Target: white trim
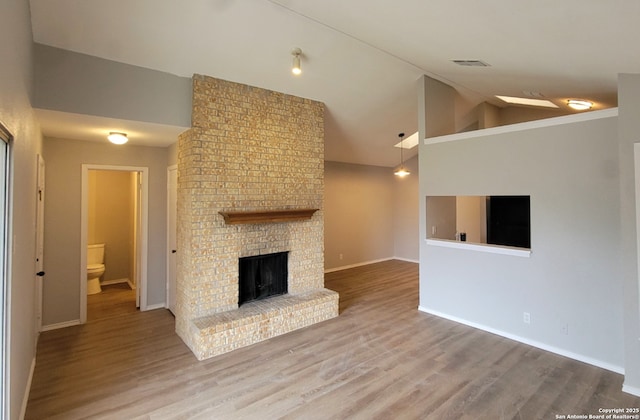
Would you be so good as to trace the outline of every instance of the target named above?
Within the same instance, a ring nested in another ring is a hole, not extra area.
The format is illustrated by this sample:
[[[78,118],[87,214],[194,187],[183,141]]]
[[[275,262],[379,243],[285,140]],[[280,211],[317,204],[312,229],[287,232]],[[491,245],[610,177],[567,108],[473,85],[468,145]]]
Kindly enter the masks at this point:
[[[141,215],[143,222],[141,228],[141,238],[139,238],[139,243],[141,256],[140,277],[140,283],[137,293],[140,293],[140,311],[146,311],[147,307],[148,233],[148,201],[149,179],[149,168],[140,166],[129,166],[86,164],[82,164],[81,189],[81,225],[80,229],[81,233],[81,246],[80,253],[81,257],[80,266],[80,323],[86,323],[87,317],[86,269],[88,236],[87,230],[88,218],[88,170],[108,170],[130,172],[139,172],[142,176],[142,192]]]
[[[614,117],[618,117],[618,108],[607,109],[544,119],[502,126],[459,133],[428,138],[424,139],[424,144],[427,145],[445,142],[470,139],[528,130],[587,121]]]
[[[29,398],[32,381],[35,369],[36,361],[35,355],[31,364],[29,373],[26,384],[25,391],[23,394],[23,400],[21,405],[21,409],[19,419],[23,419],[25,418],[27,406]]]
[[[167,167],[167,201],[166,206],[167,214],[166,221],[167,219],[166,238],[166,285],[166,302],[165,307],[170,310],[169,306],[171,298],[170,293],[169,272],[170,274],[171,255],[172,251],[171,247],[170,238],[170,229],[171,229],[169,216],[171,211],[170,206],[171,205],[170,200],[171,193],[170,188],[170,171],[176,171],[176,182],[177,180],[177,175],[178,165],[174,164]],[[177,191],[176,192],[176,201],[177,199]],[[176,221],[176,227],[177,225],[177,219]]]
[[[129,278],[120,278],[122,279],[117,279],[102,281],[99,283],[102,285],[111,285],[125,283],[131,285],[131,282]],[[133,286],[132,289],[134,289]]]
[[[41,332],[49,331],[74,326],[81,325],[81,321],[78,319],[75,320],[67,321],[59,323],[42,326]]]
[[[622,391],[626,393],[640,397],[640,388],[631,386],[626,386],[628,385],[623,384]]]
[[[399,257],[395,256],[391,259],[398,260],[412,263],[419,264],[419,260],[415,260]]]
[[[450,248],[461,249],[490,253],[499,254],[529,258],[531,254],[531,249],[511,247],[488,244],[481,244],[457,241],[440,239],[426,239],[427,245]]]
[[[533,340],[499,330],[480,324],[450,315],[418,305],[418,310],[429,314],[465,325],[506,338],[534,347],[575,360],[608,370],[620,374],[624,374],[624,368],[619,366],[583,355],[552,346]]]
[[[6,187],[5,194],[6,202],[0,199],[0,205],[4,205],[4,220],[0,221],[6,225],[0,241],[4,241],[4,247],[0,247],[0,252],[4,253],[0,259],[0,270],[3,270],[4,282],[0,282],[0,320],[3,324],[1,330],[3,335],[0,339],[0,418],[9,418],[11,410],[11,378],[13,373],[11,368],[12,306],[12,294],[13,244],[14,182],[14,145],[14,138],[5,125],[0,122],[0,141],[6,142],[4,185],[0,185],[0,190]]]
[[[329,269],[325,269],[324,274],[328,273],[345,270],[347,269],[359,267],[371,264],[387,261],[395,259],[394,257],[388,257],[390,258],[385,258],[381,259],[358,263],[339,267]]]
[[[166,309],[167,307],[166,303],[164,302],[160,303],[151,305],[147,305],[146,309],[144,310],[148,311],[160,309]]]

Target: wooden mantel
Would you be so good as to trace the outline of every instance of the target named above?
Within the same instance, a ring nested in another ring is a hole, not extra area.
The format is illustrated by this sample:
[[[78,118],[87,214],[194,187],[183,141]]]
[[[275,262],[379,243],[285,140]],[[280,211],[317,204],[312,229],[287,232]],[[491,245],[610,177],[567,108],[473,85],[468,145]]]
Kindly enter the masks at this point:
[[[250,211],[228,212],[219,212],[223,217],[226,225],[245,224],[271,223],[297,221],[310,219],[318,209],[288,209],[286,210]]]

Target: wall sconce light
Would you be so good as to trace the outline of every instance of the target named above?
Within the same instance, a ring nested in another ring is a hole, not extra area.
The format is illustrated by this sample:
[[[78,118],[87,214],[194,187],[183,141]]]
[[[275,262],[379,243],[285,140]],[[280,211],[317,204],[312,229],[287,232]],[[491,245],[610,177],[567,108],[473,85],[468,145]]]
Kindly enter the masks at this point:
[[[567,105],[573,109],[582,111],[585,110],[591,109],[593,107],[593,103],[589,101],[573,99],[571,99],[567,101]]]
[[[299,48],[294,48],[291,53],[292,54],[294,58],[293,57],[292,73],[295,75],[301,75],[300,57],[303,51]]]
[[[107,137],[110,142],[114,144],[121,145],[127,143],[128,139],[126,133],[116,132],[110,132],[108,136]]]
[[[397,170],[393,173],[397,176],[401,177],[401,178],[406,176],[410,174],[410,171],[404,166],[403,159],[403,144],[402,144],[404,137],[405,133],[399,133],[400,140],[401,146],[400,145],[401,157],[401,163]]]

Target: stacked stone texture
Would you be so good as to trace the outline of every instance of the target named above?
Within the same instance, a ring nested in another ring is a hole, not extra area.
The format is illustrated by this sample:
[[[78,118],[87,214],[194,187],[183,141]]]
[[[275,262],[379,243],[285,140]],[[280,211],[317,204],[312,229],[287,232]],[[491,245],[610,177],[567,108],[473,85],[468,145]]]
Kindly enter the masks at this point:
[[[176,331],[200,359],[215,355],[336,316],[338,296],[324,289],[323,220],[324,128],[324,105],[319,102],[196,74],[193,78],[192,128],[180,136],[178,150],[178,270],[176,305]],[[262,315],[256,317],[252,307],[238,309],[238,258],[271,253],[289,251],[289,296],[268,299],[261,307]],[[239,225],[226,225],[219,211],[250,211],[319,208],[309,221]],[[302,300],[292,301],[295,296],[307,296]]]

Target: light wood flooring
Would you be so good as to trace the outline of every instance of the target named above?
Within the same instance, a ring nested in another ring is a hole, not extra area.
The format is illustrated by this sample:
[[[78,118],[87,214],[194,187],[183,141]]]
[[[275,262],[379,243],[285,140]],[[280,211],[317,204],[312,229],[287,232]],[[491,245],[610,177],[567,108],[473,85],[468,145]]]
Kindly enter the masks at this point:
[[[43,333],[39,341],[37,361],[26,417],[32,419],[324,419],[556,419],[563,415],[598,414],[598,408],[640,408],[640,399],[621,392],[622,376],[418,311],[418,265],[400,261],[389,261],[327,274],[326,287],[340,292],[340,317],[199,363],[174,332],[174,317],[167,311],[131,312],[95,318],[84,325]]]

